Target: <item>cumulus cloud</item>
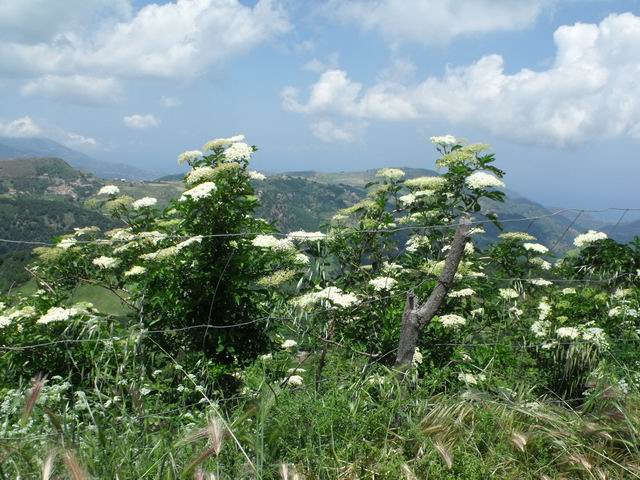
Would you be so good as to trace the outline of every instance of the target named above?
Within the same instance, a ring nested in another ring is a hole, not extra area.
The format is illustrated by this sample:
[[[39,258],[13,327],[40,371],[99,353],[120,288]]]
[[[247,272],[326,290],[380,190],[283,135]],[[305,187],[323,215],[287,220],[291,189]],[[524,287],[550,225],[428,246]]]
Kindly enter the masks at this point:
[[[322,119],[312,123],[311,128],[314,135],[321,140],[327,142],[351,142],[355,140],[364,129],[366,126],[366,122],[344,122],[339,125],[328,119]]]
[[[547,5],[551,4],[551,0],[350,0],[329,0],[326,9],[329,15],[344,22],[355,24],[366,30],[374,31],[382,35],[388,40],[397,43],[436,44],[446,43],[457,37],[499,31],[510,31],[523,29],[532,25]]]
[[[123,117],[123,121],[126,126],[133,129],[146,129],[156,127],[160,124],[160,120],[152,114],[147,114],[143,115],[139,114],[132,114],[132,115]]]
[[[120,82],[112,78],[98,78],[89,76],[73,75],[69,76],[49,75],[45,76],[29,82],[22,87],[21,91],[23,95],[37,95],[55,99],[64,100],[73,103],[82,105],[95,106],[109,104],[117,100],[121,94]]]
[[[0,40],[22,42],[29,44],[52,40],[55,36],[61,32],[78,29],[90,23],[99,15],[115,16],[117,18],[125,18],[131,15],[131,7],[130,0],[64,0],[64,5],[62,9],[60,3],[49,0],[3,0],[0,4]]]
[[[91,137],[84,136],[80,134],[70,132],[66,132],[63,142],[66,146],[71,148],[86,149],[95,149],[99,147],[99,142],[95,138]]]
[[[104,20],[101,26],[89,33],[79,30],[61,31],[50,41],[30,43],[13,39],[0,42],[0,64],[6,72],[27,74],[32,73],[64,75],[70,74],[176,78],[191,77],[200,73],[208,66],[244,52],[289,29],[289,24],[284,12],[274,0],[259,0],[253,7],[245,6],[237,0],[179,0],[170,3],[146,5],[129,18],[120,21]],[[51,1],[45,10],[61,9]]]
[[[0,122],[0,135],[11,137],[34,137],[39,135],[42,133],[42,129],[28,116],[24,116],[24,117],[16,119],[7,123]]]
[[[130,0],[65,0],[64,8],[49,0],[3,0],[0,4],[0,76],[21,77],[31,79],[22,90],[27,94],[40,94],[78,103],[93,105],[111,102],[118,98],[117,79],[136,77],[175,79],[197,77],[210,66],[246,52],[289,30],[290,26],[286,13],[277,0],[259,0],[250,7],[237,0],[176,0],[171,2],[149,4],[134,12]],[[94,89],[89,85],[79,85],[85,80],[94,80]],[[103,95],[95,90],[103,89]]]
[[[552,66],[546,70],[536,71],[526,68],[512,74],[505,73],[505,60],[500,55],[488,55],[469,65],[450,68],[440,77],[430,77],[419,83],[410,83],[382,78],[369,88],[351,79],[346,72],[337,69],[324,72],[310,88],[308,100],[301,102],[299,90],[291,87],[285,88],[281,94],[283,108],[318,118],[331,114],[349,119],[414,120],[446,119],[451,125],[472,125],[484,128],[497,135],[520,142],[563,146],[591,139],[640,135],[640,51],[637,47],[640,43],[640,17],[629,14],[611,14],[599,24],[577,24],[558,28],[554,35],[557,52]]]

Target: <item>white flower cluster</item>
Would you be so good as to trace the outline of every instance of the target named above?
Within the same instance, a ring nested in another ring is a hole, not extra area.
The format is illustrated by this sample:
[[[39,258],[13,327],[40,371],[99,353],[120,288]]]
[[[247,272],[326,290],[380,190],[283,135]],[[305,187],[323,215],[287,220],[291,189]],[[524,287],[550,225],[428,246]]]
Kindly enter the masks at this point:
[[[191,237],[179,243],[174,247],[179,251],[195,243],[201,243],[203,239],[203,236],[199,235],[197,236]]]
[[[78,241],[74,238],[65,238],[60,241],[57,245],[57,247],[66,250],[76,245]]]
[[[520,297],[520,294],[515,290],[511,288],[501,288],[503,289],[499,289],[499,296],[505,300],[509,300],[516,299]]]
[[[216,171],[213,167],[207,166],[202,167],[197,167],[190,171],[187,175],[185,181],[187,185],[194,185],[200,183],[204,181],[208,181],[213,180]]]
[[[545,254],[549,252],[549,249],[545,246],[541,244],[537,243],[524,243],[523,246],[525,250],[535,252],[541,254]]]
[[[245,143],[241,142],[237,142],[232,144],[225,150],[224,154],[227,160],[232,161],[249,160],[253,152],[253,148]]]
[[[405,176],[405,172],[403,170],[395,168],[383,168],[376,173],[376,177],[385,178],[391,180],[397,180]]]
[[[302,385],[304,380],[302,376],[298,375],[292,375],[287,378],[287,385],[294,386],[300,386]]]
[[[517,306],[513,306],[509,308],[508,312],[510,316],[512,316],[521,317],[523,313],[524,313],[522,309],[517,308]]]
[[[458,380],[468,385],[476,385],[480,382],[486,380],[486,375],[480,374],[475,375],[470,373],[458,373]]]
[[[90,233],[96,233],[100,231],[100,228],[96,226],[88,226],[90,227],[74,228],[74,235],[75,237],[79,237]]]
[[[637,310],[626,305],[620,305],[622,306],[617,306],[610,309],[608,313],[608,317],[614,318],[624,316],[624,317],[637,318],[640,314]]]
[[[489,188],[503,188],[506,186],[501,180],[494,176],[490,174],[483,172],[475,172],[469,176],[465,179],[465,183],[469,189],[479,190]]]
[[[298,231],[290,232],[287,236],[288,240],[296,241],[300,243],[304,243],[310,241],[310,242],[323,240],[326,238],[326,234],[318,231],[314,232],[305,232],[307,231]]]
[[[119,193],[120,191],[119,187],[114,185],[105,185],[98,191],[98,195],[115,195]]]
[[[446,186],[446,179],[443,177],[427,176],[418,177],[404,181],[405,186],[412,189],[429,190],[438,190]]]
[[[127,229],[117,228],[119,229],[114,229],[106,232],[106,236],[110,238],[114,241],[127,241],[135,239],[135,235],[134,235]]]
[[[163,260],[172,257],[176,255],[183,249],[195,243],[201,243],[203,238],[202,236],[194,236],[175,245],[160,249],[154,252],[149,253],[141,255],[140,258],[147,261],[151,260],[156,261]]]
[[[202,152],[198,150],[193,150],[191,151],[186,151],[182,153],[178,156],[178,164],[183,164],[185,163],[190,164],[194,161],[197,160],[203,156]]]
[[[562,338],[577,339],[580,334],[580,332],[578,328],[574,327],[561,327],[557,329],[556,330],[556,335],[558,338]]]
[[[310,262],[310,258],[306,255],[303,253],[297,253],[294,259],[295,263],[302,265],[308,265]]]
[[[19,309],[15,308],[10,309],[6,311],[6,305],[0,301],[0,312],[2,312],[2,315],[0,315],[0,329],[4,328],[11,324],[13,320],[20,319],[29,318],[35,315],[37,310],[32,306],[25,306]]]
[[[259,172],[252,170],[251,169],[248,173],[249,178],[256,181],[262,181],[266,179],[267,177],[263,174]]]
[[[368,283],[372,286],[374,290],[379,292],[382,291],[389,291],[393,289],[398,283],[395,279],[390,277],[380,276],[369,281]]]
[[[539,315],[539,320],[543,320],[547,319],[550,314],[552,310],[552,306],[548,303],[543,300],[539,303],[538,307]]]
[[[213,150],[217,148],[239,142],[241,142],[245,139],[245,135],[236,135],[228,138],[220,138],[212,140],[206,143],[204,147],[203,146],[204,150]]]
[[[421,235],[415,235],[409,239],[406,243],[406,251],[410,253],[415,253],[419,248],[426,247],[430,246],[430,241],[429,237]]]
[[[281,344],[281,348],[285,350],[290,351],[298,345],[297,341],[291,339],[287,339]]]
[[[41,324],[46,324],[59,321],[65,321],[80,313],[78,309],[72,308],[67,309],[60,307],[51,307],[46,314],[39,318],[36,323]]]
[[[110,269],[115,268],[119,264],[119,260],[116,258],[105,256],[100,256],[92,260],[92,264],[102,269]]]
[[[456,137],[450,134],[442,136],[433,136],[429,138],[432,144],[443,146],[453,146],[459,143]]]
[[[345,293],[339,288],[331,286],[316,292],[310,292],[294,300],[294,304],[301,308],[306,308],[316,304],[329,302],[330,306],[344,308],[348,308],[359,303],[359,299],[354,295],[349,293]]]
[[[151,207],[157,204],[157,199],[153,197],[144,197],[138,200],[137,200],[132,203],[132,208],[135,210],[139,210],[143,208],[146,208]]]
[[[143,274],[146,272],[146,268],[141,266],[134,266],[123,274],[125,277],[134,276],[138,276]]]
[[[294,250],[295,248],[292,242],[288,239],[279,239],[271,235],[257,235],[252,241],[252,245],[259,248],[266,248],[278,251]]]
[[[560,292],[564,295],[572,295],[577,293],[575,288],[568,287],[566,288],[565,288]]]
[[[579,248],[582,248],[591,244],[597,241],[603,240],[608,238],[607,234],[603,232],[593,231],[595,230],[590,230],[583,234],[577,236],[574,240],[574,245]]]
[[[550,326],[550,322],[543,320],[537,320],[531,325],[530,330],[535,336],[539,338],[543,338],[547,336]]]
[[[190,198],[195,201],[205,198],[209,196],[218,189],[214,182],[204,182],[191,189],[184,192],[178,201],[183,202]]]
[[[530,283],[536,286],[549,286],[553,284],[554,283],[550,281],[545,279],[539,278],[537,279],[530,279],[529,282]]]
[[[415,194],[411,193],[410,193],[399,197],[398,198],[403,204],[408,206],[414,204],[416,200],[417,199]]]
[[[466,319],[458,315],[454,314],[449,314],[440,316],[440,321],[444,327],[449,328],[457,328],[466,325]]]
[[[419,349],[419,348],[416,347],[412,359],[412,365],[415,367],[423,363],[423,356]]]
[[[462,298],[474,296],[476,292],[473,289],[469,288],[465,288],[458,290],[452,291],[448,293],[448,297],[453,298]]]
[[[582,333],[582,340],[589,341],[601,346],[607,346],[608,344],[607,338],[605,333],[603,329],[598,327],[591,327],[585,329]]]
[[[528,233],[524,232],[506,232],[499,235],[499,238],[506,240],[525,241],[534,241],[537,239]]]
[[[536,266],[540,267],[543,270],[549,271],[552,267],[551,263],[539,257],[535,257],[530,259],[529,263]]]

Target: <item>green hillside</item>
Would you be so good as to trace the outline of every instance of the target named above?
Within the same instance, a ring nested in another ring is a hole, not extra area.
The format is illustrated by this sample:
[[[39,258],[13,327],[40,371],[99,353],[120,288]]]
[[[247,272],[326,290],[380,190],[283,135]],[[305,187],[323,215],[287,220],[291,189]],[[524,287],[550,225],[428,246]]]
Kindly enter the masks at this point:
[[[281,231],[303,230],[317,230],[322,223],[326,223],[338,210],[345,208],[355,203],[365,195],[364,189],[340,184],[325,184],[303,178],[285,175],[270,177],[257,184],[261,206],[258,211],[259,215],[274,222]]]

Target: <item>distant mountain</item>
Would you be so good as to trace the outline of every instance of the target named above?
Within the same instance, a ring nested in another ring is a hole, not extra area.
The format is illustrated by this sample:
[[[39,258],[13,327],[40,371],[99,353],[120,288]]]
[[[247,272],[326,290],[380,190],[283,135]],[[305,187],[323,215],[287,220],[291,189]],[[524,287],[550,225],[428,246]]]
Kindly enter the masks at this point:
[[[636,237],[640,237],[640,219],[631,222],[621,223],[617,225],[615,223],[607,225],[601,229],[611,238],[613,238],[620,242],[624,242],[626,243],[632,241]]]
[[[331,184],[342,184],[357,187],[363,187],[367,184],[380,179],[375,176],[379,169],[368,169],[370,170],[358,171],[326,172],[312,171],[297,171],[285,172],[279,175],[286,177],[298,177],[307,179],[322,183]],[[405,173],[407,178],[413,178],[421,176],[435,176],[439,175],[436,171],[421,168],[401,167],[396,167],[402,169]]]
[[[603,220],[592,215],[587,212],[581,212],[572,210],[565,212],[561,212],[558,216],[572,222],[581,227],[582,231],[595,230],[605,232],[611,238],[622,243],[627,243],[633,240],[635,237],[640,236],[640,219],[634,219],[628,218],[632,215],[626,215],[628,221],[611,221]],[[562,209],[553,209],[557,211]],[[624,216],[619,217],[624,219]]]
[[[63,159],[76,168],[91,172],[102,178],[122,178],[136,180],[150,179],[154,176],[148,172],[126,164],[102,162],[94,159],[85,154],[66,147],[52,140],[44,138],[24,138],[0,137],[0,160],[40,157],[55,158]]]

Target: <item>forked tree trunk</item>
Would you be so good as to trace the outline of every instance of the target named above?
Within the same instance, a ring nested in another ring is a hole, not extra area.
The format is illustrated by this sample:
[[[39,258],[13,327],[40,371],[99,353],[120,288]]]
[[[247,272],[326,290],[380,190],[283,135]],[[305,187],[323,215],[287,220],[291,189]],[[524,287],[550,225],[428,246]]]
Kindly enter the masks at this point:
[[[451,247],[445,261],[444,267],[437,283],[426,302],[421,307],[412,290],[408,292],[405,309],[402,320],[401,333],[396,361],[396,367],[411,367],[412,361],[420,333],[431,321],[439,309],[452,285],[461,260],[464,253],[465,246],[470,237],[470,219],[466,214],[462,219],[455,233]]]

